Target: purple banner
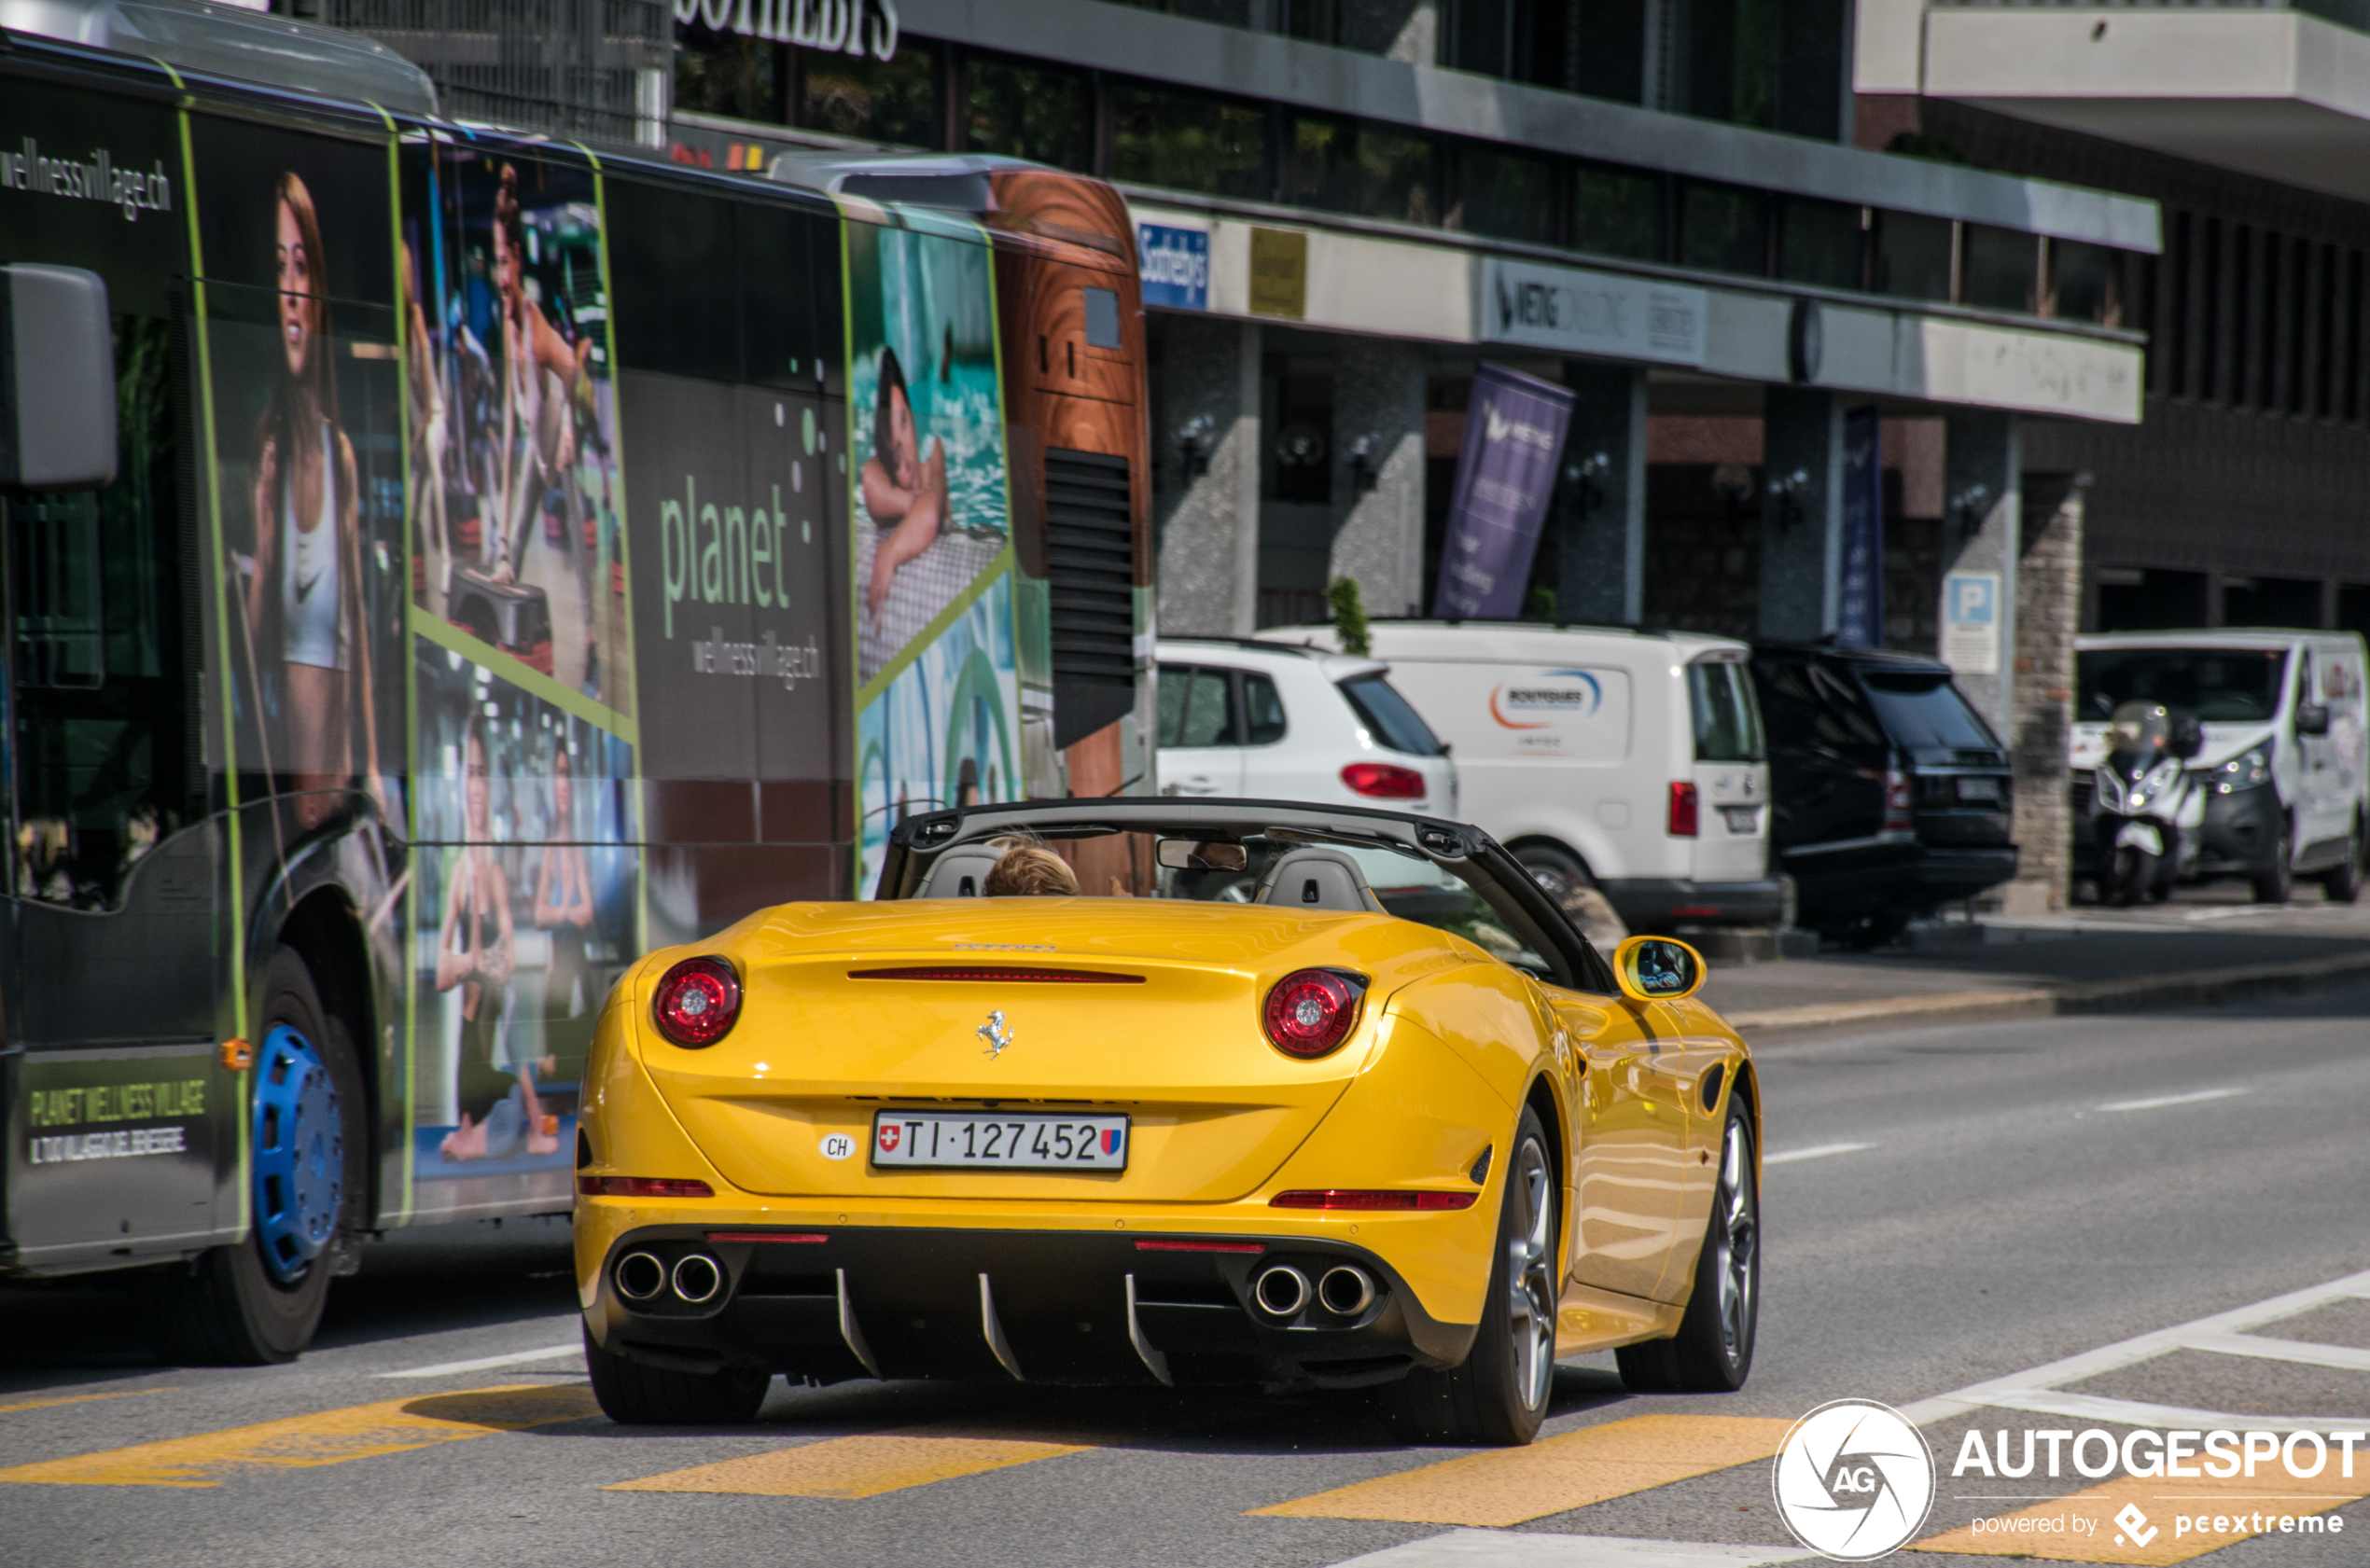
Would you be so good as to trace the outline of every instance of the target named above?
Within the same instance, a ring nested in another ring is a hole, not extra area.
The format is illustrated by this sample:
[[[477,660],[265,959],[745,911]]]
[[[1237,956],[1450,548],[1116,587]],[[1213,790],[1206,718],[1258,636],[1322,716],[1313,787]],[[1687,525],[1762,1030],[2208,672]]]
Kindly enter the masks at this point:
[[[1517,616],[1555,481],[1574,394],[1561,386],[1485,362],[1474,378],[1450,510],[1433,613],[1441,618],[1508,619]]]
[[[1853,410],[1846,415],[1844,442],[1843,531],[1843,569],[1836,645],[1847,648],[1875,648],[1884,645],[1882,477],[1879,416],[1874,407]]]

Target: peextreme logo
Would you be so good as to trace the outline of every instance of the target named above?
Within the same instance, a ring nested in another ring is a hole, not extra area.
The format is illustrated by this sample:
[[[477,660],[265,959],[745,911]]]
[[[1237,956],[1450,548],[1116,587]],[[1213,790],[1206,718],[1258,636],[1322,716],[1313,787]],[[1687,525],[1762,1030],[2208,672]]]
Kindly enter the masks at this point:
[[[1823,1404],[1797,1422],[1785,1437],[1773,1467],[1773,1492],[1781,1518],[1797,1539],[1815,1552],[1836,1561],[1866,1561],[1890,1554],[1917,1534],[1926,1519],[1935,1491],[1935,1462],[1922,1435],[1895,1410],[1875,1402],[1848,1399]]]

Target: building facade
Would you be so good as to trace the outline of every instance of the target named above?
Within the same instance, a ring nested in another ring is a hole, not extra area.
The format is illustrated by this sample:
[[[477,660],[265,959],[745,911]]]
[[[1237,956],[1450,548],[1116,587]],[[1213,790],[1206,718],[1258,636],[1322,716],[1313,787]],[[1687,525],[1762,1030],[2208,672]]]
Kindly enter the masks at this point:
[[[2156,201],[2163,215],[2163,255],[2138,266],[2127,313],[2150,337],[2143,422],[2133,427],[2056,424],[2031,431],[2028,455],[2056,468],[2086,473],[2083,622],[2098,630],[2265,625],[2370,631],[2370,539],[2362,491],[2370,472],[2370,352],[2365,352],[2365,257],[2370,252],[2370,21],[2356,8],[2237,6],[2032,8],[1875,0],[1861,8],[1858,133],[1864,146],[1909,136],[1931,154],[2036,176],[2110,186]]]
[[[1821,638],[1840,629],[1846,416],[1868,409],[1882,421],[1887,520],[1886,641],[1933,653],[1945,576],[1972,574],[1996,585],[1988,654],[1962,659],[1961,684],[2034,770],[2027,798],[2060,798],[2071,631],[2056,584],[2082,553],[2082,507],[2070,476],[2027,475],[2045,430],[2137,423],[2146,368],[2132,303],[2162,246],[2157,207],[2074,180],[2012,175],[1858,146],[1847,7],[1736,0],[1176,0],[1158,7],[1092,0],[813,0],[678,6],[669,154],[681,160],[762,173],[777,156],[820,146],[1024,158],[1099,173],[1120,186],[1134,212],[1149,285],[1160,623],[1165,632],[1235,634],[1322,617],[1326,586],[1351,576],[1373,614],[1430,609],[1470,383],[1485,361],[1562,383],[1576,396],[1563,483],[1523,594],[1526,614],[1553,622],[1683,625],[1746,635]],[[2062,815],[2030,825],[2028,903],[2063,897]]]

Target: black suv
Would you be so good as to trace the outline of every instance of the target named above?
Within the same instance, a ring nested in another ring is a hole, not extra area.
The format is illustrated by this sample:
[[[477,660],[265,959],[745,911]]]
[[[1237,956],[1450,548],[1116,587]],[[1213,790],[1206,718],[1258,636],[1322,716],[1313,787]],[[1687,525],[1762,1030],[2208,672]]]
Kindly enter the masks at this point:
[[[2013,784],[2007,754],[1989,728],[1951,683],[1949,668],[1930,659],[1878,651],[1775,642],[1755,645],[1751,666],[1767,736],[1772,794],[1771,867],[1796,881],[1799,923],[1856,947],[1876,946],[1897,936],[1909,920],[1950,900],[1969,897],[2014,876],[2018,851],[2012,841]]]

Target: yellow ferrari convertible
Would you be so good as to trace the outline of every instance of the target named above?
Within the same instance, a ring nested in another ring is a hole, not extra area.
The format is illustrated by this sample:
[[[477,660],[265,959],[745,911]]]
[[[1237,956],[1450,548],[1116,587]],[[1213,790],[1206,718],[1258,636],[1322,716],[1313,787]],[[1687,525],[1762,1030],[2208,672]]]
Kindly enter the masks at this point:
[[[605,1411],[625,1423],[748,1420],[776,1372],[801,1381],[922,1377],[1374,1389],[1394,1428],[1410,1440],[1523,1444],[1543,1419],[1557,1356],[1613,1347],[1633,1388],[1727,1391],[1744,1383],[1753,1353],[1758,1283],[1759,1097],[1750,1051],[1694,992],[1703,963],[1684,943],[1645,937],[1602,956],[1505,851],[1471,826],[1387,812],[1251,801],[1141,798],[992,806],[912,817],[896,828],[874,903],[796,903],[762,910],[702,944],[648,954],[618,984],[600,1019],[577,1154],[576,1262],[592,1383]],[[1080,895],[1068,865],[1126,868]]]

